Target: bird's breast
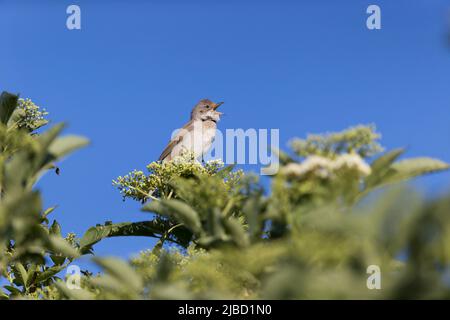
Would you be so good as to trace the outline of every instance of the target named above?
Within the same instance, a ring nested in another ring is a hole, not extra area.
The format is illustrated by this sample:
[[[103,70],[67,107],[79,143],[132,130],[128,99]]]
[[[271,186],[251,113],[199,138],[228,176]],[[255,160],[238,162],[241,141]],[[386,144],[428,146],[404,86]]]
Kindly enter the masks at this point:
[[[202,153],[205,153],[207,150],[204,149],[209,149],[211,145],[214,140],[216,133],[216,126],[202,125],[201,130],[199,129],[195,129],[194,132],[194,138],[196,143],[201,144],[202,148]]]
[[[208,143],[212,143],[214,140],[216,133],[216,127],[215,123],[211,121],[213,123],[211,124],[210,125],[209,121],[205,123],[204,123],[202,127],[202,138],[204,142],[205,143],[210,142]]]
[[[210,148],[215,138],[216,132],[216,126],[214,122],[210,121],[206,121],[204,122],[197,123],[193,126],[193,130],[188,133],[183,139],[181,148],[186,149],[192,151],[195,155],[195,157],[199,157],[207,152]]]

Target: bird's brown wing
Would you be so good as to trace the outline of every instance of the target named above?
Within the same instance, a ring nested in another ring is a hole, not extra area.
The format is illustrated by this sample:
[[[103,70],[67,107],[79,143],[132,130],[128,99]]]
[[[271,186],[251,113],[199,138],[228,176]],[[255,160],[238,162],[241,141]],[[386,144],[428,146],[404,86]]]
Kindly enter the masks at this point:
[[[158,160],[160,161],[165,159],[168,155],[170,155],[173,149],[176,145],[182,141],[185,134],[190,131],[193,126],[193,122],[191,119],[186,125],[182,127],[175,137],[171,140],[167,146],[163,151],[160,156]]]

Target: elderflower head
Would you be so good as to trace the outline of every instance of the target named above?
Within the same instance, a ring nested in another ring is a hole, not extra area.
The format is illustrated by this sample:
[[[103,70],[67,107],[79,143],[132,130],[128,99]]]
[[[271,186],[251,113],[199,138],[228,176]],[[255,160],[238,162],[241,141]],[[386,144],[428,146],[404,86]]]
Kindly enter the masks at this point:
[[[186,150],[182,152],[181,153],[181,154],[177,156],[175,156],[171,162],[176,165],[181,164],[191,163],[192,164],[196,164],[200,165],[200,163],[199,161],[195,159],[195,156],[193,152]]]
[[[332,166],[335,171],[341,170],[344,168],[352,169],[356,170],[359,174],[361,176],[366,176],[370,175],[371,171],[371,167],[357,154],[344,154],[339,156],[333,161]]]
[[[310,156],[300,163],[288,163],[282,170],[283,173],[288,176],[299,178],[312,175],[324,179],[331,178],[340,171],[347,169],[356,170],[359,176],[368,176],[371,172],[371,167],[357,154],[344,154],[331,161],[331,159],[319,156]]]
[[[44,109],[42,109],[31,101],[30,99],[19,99],[17,109],[21,111],[19,114],[19,118],[17,121],[17,128],[27,128],[30,130],[34,130],[44,125],[48,122],[44,117],[49,113]]]
[[[210,160],[205,163],[204,168],[206,171],[207,172],[212,174],[216,173],[225,166],[223,160],[219,159],[212,159],[214,160]]]
[[[303,177],[309,174],[312,174],[320,178],[325,178],[329,177],[332,173],[332,161],[327,158],[319,156],[311,156],[305,159],[302,163],[290,163],[285,166],[282,170],[283,173],[289,176],[298,177]]]
[[[126,175],[117,177],[113,182],[113,186],[117,187],[124,198],[131,198],[143,202],[147,201],[150,197],[164,197],[173,192],[171,184],[175,179],[182,178],[189,178],[198,175],[203,175],[212,176],[219,172],[224,166],[223,161],[219,159],[215,160],[211,160],[202,165],[194,156],[192,152],[187,151],[169,161],[163,162],[159,161],[155,161],[147,165],[148,174],[138,170],[134,170]],[[227,180],[231,183],[238,180],[241,175],[238,171],[236,173],[232,172],[228,173]]]

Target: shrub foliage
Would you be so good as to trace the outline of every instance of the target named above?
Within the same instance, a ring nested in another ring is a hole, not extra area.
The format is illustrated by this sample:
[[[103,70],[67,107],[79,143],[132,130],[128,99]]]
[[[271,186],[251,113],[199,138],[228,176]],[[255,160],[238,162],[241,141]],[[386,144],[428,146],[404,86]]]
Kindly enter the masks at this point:
[[[292,139],[290,153],[279,151],[281,166],[279,172],[271,178],[270,190],[266,190],[256,176],[223,164],[219,159],[200,164],[188,153],[169,162],[151,162],[144,171],[135,170],[112,181],[122,197],[142,203],[142,221],[115,223],[109,221],[91,228],[79,239],[73,233],[63,236],[58,222],[50,220],[52,208],[43,208],[40,193],[33,185],[45,171],[57,171],[56,161],[86,144],[88,140],[77,136],[59,136],[64,125],[56,125],[47,130],[39,129],[47,124],[46,113],[29,100],[4,92],[0,99],[0,272],[0,298],[55,299],[236,299],[420,298],[450,298],[449,285],[445,277],[449,269],[450,257],[450,196],[428,199],[406,186],[385,187],[423,175],[448,169],[448,164],[432,158],[401,159],[404,149],[382,152],[378,134],[373,126],[358,126],[341,132],[309,136],[305,139]],[[116,258],[94,256],[95,244],[109,237],[142,236],[157,239],[156,245],[128,261]],[[65,281],[65,269],[82,255],[86,255],[104,271],[95,275],[83,271],[80,289],[69,288]],[[381,269],[382,290],[369,290],[367,286],[367,267],[375,264]],[[384,186],[383,193],[372,192]]]

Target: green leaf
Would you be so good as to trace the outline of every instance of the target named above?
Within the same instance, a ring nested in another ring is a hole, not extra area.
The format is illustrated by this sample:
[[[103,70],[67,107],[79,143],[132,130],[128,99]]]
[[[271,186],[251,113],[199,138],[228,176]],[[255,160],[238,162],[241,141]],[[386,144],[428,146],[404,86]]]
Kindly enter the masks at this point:
[[[244,247],[248,245],[249,243],[248,235],[246,234],[244,229],[240,222],[234,218],[230,218],[225,220],[224,224],[227,231],[231,236],[231,237],[236,245],[240,247]]]
[[[197,212],[184,202],[178,200],[172,199],[169,200],[166,199],[158,201],[153,201],[145,205],[142,209],[144,211],[156,212],[162,215],[171,216],[175,217],[178,221],[178,222],[182,223],[193,232],[197,234],[201,233],[202,229],[200,219]]]
[[[114,258],[98,258],[94,257],[93,260],[121,283],[131,289],[135,291],[141,291],[143,287],[143,282],[141,278],[131,266],[126,262],[122,260]]]
[[[54,235],[61,236],[61,228],[59,224],[56,220],[54,220],[49,230],[50,234]]]
[[[18,99],[19,97],[18,96],[4,91],[0,96],[0,122],[6,125],[7,124],[9,119],[17,106]]]
[[[82,254],[87,253],[92,246],[93,245],[97,243],[104,238],[108,237],[110,233],[111,229],[110,226],[99,226],[95,227],[92,227],[87,230],[83,236],[80,241],[80,250]]]
[[[366,188],[374,188],[379,184],[383,182],[383,179],[389,171],[393,162],[397,160],[399,156],[403,154],[405,150],[400,148],[386,153],[379,157],[371,164],[371,168],[372,172],[366,179]]]
[[[8,290],[12,295],[21,295],[22,293],[19,289],[13,286],[7,285],[5,285],[4,288]]]
[[[172,260],[170,256],[167,252],[163,251],[160,257],[157,267],[155,278],[155,282],[158,283],[158,282],[163,283],[167,283],[169,279],[169,277],[171,273],[175,267],[175,263]]]
[[[5,300],[9,299],[9,297],[0,287],[0,300]]]
[[[20,262],[16,262],[14,266],[14,273],[15,277],[18,282],[19,283],[25,287],[27,287],[26,286],[28,279],[28,274],[24,266]]]
[[[80,240],[80,250],[82,254],[89,253],[93,245],[105,238],[124,236],[139,236],[154,237],[158,234],[163,234],[165,230],[165,226],[161,223],[157,221],[143,221],[139,222],[127,222],[114,224],[102,225],[89,228]]]
[[[141,209],[141,211],[150,212],[156,213],[162,215],[167,215],[167,208],[163,205],[161,201],[151,201],[143,206]]]
[[[36,272],[36,268],[37,268],[35,264],[31,264],[30,266],[29,264],[27,275],[26,287],[28,288],[31,287],[31,286],[35,280],[34,274],[35,276]]]
[[[90,284],[91,284],[100,289],[107,292],[112,292],[120,294],[129,294],[127,295],[133,294],[137,295],[137,292],[135,292],[128,287],[126,282],[124,282],[108,274],[104,274],[101,276],[90,279]]]
[[[65,266],[59,265],[51,267],[40,273],[38,275],[36,278],[36,282],[38,283],[43,282],[49,279],[54,276],[65,268]]]
[[[80,255],[78,251],[69,244],[66,240],[59,236],[54,235],[50,235],[49,240],[51,246],[54,252],[54,253],[61,254],[67,257],[73,258],[77,258]]]
[[[44,217],[42,218],[47,218],[47,216],[53,212],[57,207],[58,206],[54,206],[49,208],[48,208],[44,211],[42,215]]]
[[[222,222],[222,214],[218,208],[214,208],[214,209],[209,211],[208,217],[206,225],[208,234],[212,236],[212,238],[216,241],[224,241],[228,239],[224,226]]]
[[[89,143],[89,140],[83,137],[72,135],[68,135],[63,137],[58,138],[52,142],[49,148],[49,153],[52,154],[55,159],[61,158],[72,152],[85,146]]]
[[[450,167],[447,163],[435,159],[423,157],[419,158],[408,159],[397,162],[393,164],[383,180],[383,184],[394,183],[410,179],[419,176],[435,172],[446,170]]]
[[[69,289],[64,281],[57,281],[55,284],[59,291],[63,294],[68,298],[74,300],[92,300],[95,298],[94,294],[83,289]]]
[[[264,225],[263,218],[261,214],[264,211],[262,207],[263,206],[262,202],[261,197],[257,196],[253,196],[248,199],[245,203],[243,209],[248,225],[248,233],[251,239],[255,240],[259,239],[262,235],[264,229]]]
[[[37,137],[37,141],[41,144],[42,148],[45,150],[49,147],[61,132],[64,129],[65,125],[64,123],[59,123],[49,129],[42,134]]]
[[[50,258],[55,265],[61,265],[66,261],[66,257],[65,257],[61,255],[58,255],[52,254],[51,253]]]

